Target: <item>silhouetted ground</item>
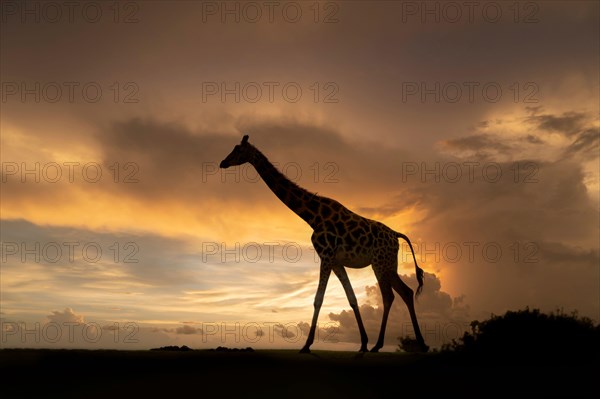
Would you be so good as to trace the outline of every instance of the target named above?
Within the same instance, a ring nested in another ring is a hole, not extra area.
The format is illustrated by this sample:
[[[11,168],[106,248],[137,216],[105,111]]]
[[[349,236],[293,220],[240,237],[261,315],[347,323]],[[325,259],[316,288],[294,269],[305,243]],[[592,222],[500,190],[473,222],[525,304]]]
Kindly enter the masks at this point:
[[[197,350],[191,351],[31,350],[21,349],[0,349],[0,370],[3,397],[29,397],[34,394],[40,394],[44,397],[139,397],[144,394],[153,397],[178,394],[210,398],[233,397],[289,398],[294,397],[312,398],[359,397],[406,397],[417,394],[453,396],[459,394],[465,397],[483,397],[504,395],[531,396],[593,396],[598,393],[599,363],[522,365],[517,358],[504,365],[493,365],[457,354],[366,353],[317,351],[309,355],[286,350],[224,351]]]

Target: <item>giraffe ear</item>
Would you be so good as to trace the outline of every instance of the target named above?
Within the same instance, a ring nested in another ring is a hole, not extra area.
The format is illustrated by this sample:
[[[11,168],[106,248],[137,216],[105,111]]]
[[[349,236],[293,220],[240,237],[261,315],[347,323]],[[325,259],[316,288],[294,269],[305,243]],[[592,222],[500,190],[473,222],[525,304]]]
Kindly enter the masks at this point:
[[[241,143],[243,145],[247,143],[249,136],[250,135],[244,135],[242,140]]]

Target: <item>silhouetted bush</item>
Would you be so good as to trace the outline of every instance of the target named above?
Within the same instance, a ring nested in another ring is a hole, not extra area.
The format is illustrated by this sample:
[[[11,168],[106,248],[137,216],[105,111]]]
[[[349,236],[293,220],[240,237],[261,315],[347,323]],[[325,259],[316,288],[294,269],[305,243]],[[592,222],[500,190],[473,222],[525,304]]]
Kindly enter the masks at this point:
[[[414,353],[419,352],[423,352],[423,349],[419,344],[417,340],[408,336],[403,336],[405,337],[400,337],[398,338],[400,342],[399,347],[402,351]]]
[[[578,317],[576,311],[569,315],[559,311],[555,313],[545,314],[536,309],[532,310],[526,308],[525,310],[509,311],[502,316],[492,315],[490,319],[480,322],[475,320],[471,324],[472,331],[464,333],[463,337],[443,346],[442,351],[478,356],[494,359],[503,358],[511,358],[516,361],[531,361],[536,362],[574,360],[589,362],[598,360],[600,352],[600,326],[595,326],[591,319],[584,317]]]
[[[166,346],[158,348],[153,348],[150,350],[155,351],[190,351],[194,350],[185,345],[184,345],[180,347],[176,346]]]
[[[254,352],[254,349],[250,347],[239,349],[241,348],[229,348],[221,346],[220,346],[215,349],[210,349],[210,351],[229,352]]]

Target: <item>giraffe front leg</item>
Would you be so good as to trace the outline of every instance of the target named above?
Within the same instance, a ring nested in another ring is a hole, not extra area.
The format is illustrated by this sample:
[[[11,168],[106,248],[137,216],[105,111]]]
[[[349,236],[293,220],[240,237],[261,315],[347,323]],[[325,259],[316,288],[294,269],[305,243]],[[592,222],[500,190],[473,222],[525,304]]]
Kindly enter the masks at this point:
[[[378,278],[382,296],[383,304],[383,313],[379,336],[376,344],[371,350],[371,352],[377,352],[383,347],[387,322],[391,306],[393,302],[394,298],[391,286],[389,282]]]
[[[299,353],[310,353],[310,347],[314,341],[314,339],[317,323],[319,312],[322,305],[327,284],[330,275],[331,269],[330,265],[322,263],[320,273],[320,277],[317,292],[315,297],[314,306],[314,311],[311,325],[307,340],[304,346]]]
[[[349,279],[346,271],[343,266],[333,268],[334,272],[340,281],[344,289],[350,305],[354,312],[358,325],[361,338],[361,348],[358,350],[361,352],[367,352],[367,348],[368,338],[362,320],[359,310],[358,303]]]

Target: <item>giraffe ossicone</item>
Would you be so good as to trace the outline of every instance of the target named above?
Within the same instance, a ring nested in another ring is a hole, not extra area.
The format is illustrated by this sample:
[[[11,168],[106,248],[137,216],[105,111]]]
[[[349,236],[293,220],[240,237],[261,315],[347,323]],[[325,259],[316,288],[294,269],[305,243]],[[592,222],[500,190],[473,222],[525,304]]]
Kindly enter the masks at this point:
[[[417,341],[423,352],[428,350],[420,331],[414,307],[414,292],[400,278],[397,272],[398,239],[401,238],[407,242],[412,252],[418,284],[417,296],[422,289],[424,272],[418,265],[411,242],[407,236],[392,229],[380,222],[363,217],[351,211],[335,200],[312,193],[292,182],[282,173],[254,146],[248,142],[249,135],[245,135],[242,140],[219,165],[223,168],[249,163],[255,168],[262,179],[278,198],[291,210],[303,219],[314,231],[311,238],[314,247],[321,260],[319,284],[315,298],[313,317],[307,340],[301,352],[309,352],[314,339],[318,316],[323,300],[328,280],[332,271],[340,280],[356,318],[361,336],[361,344],[360,351],[367,351],[367,336],[361,317],[357,300],[344,267],[355,268],[363,268],[371,265],[380,287],[384,306],[381,326],[377,342],[371,351],[376,352],[383,347],[388,316],[394,297],[393,291],[397,292],[407,305]]]

